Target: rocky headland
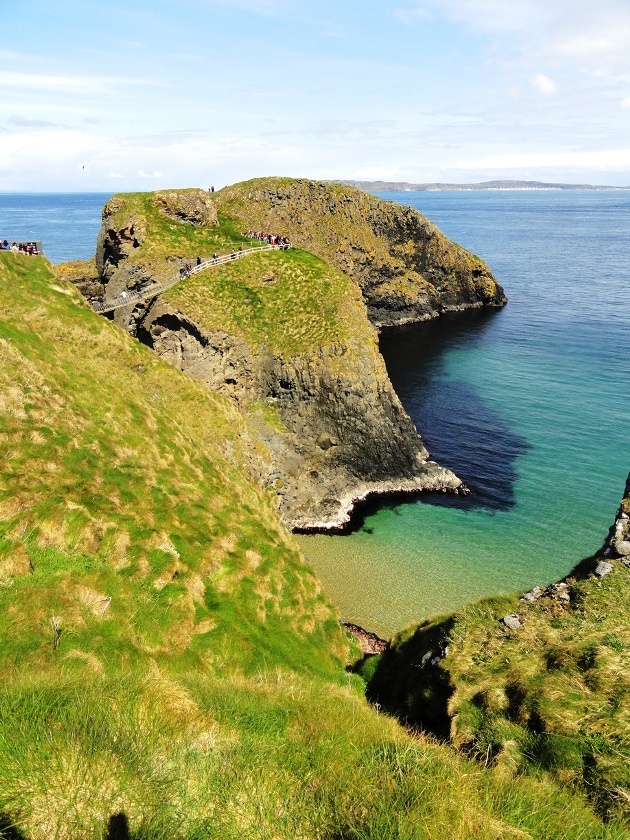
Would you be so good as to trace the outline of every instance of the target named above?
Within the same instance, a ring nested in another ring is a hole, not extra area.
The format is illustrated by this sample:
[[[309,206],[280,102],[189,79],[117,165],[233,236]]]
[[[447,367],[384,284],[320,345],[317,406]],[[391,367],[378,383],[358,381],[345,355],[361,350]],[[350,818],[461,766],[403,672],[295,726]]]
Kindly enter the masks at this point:
[[[465,492],[458,477],[432,461],[392,387],[378,348],[376,328],[436,317],[445,312],[485,306],[498,308],[507,300],[483,261],[451,242],[417,211],[384,202],[351,188],[309,181],[274,178],[240,184],[210,196],[199,189],[115,196],[105,205],[94,264],[61,266],[61,273],[75,282],[88,299],[112,296],[162,283],[187,264],[246,242],[244,230],[271,231],[290,238],[294,247],[289,251],[255,254],[183,280],[167,292],[115,311],[114,320],[168,362],[236,403],[270,454],[251,465],[260,482],[276,494],[283,521],[292,529],[333,529],[347,525],[354,503],[375,494],[430,491]]]

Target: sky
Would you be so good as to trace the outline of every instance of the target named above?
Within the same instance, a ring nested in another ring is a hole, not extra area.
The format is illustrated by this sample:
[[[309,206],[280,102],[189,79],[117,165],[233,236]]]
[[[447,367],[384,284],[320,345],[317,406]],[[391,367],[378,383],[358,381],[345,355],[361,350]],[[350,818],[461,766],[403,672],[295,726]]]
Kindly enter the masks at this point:
[[[310,178],[462,183],[502,178],[630,186],[630,0],[232,0],[98,0],[31,0],[26,4],[0,0],[3,15],[0,42],[0,190],[116,192],[194,186],[220,186],[255,177],[281,175]]]

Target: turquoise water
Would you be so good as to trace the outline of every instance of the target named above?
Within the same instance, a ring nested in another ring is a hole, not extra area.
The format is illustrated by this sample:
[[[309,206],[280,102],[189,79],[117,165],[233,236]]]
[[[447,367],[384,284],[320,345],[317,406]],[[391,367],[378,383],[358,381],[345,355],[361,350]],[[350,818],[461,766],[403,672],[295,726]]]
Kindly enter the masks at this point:
[[[394,386],[424,437],[432,456],[458,473],[473,491],[465,500],[430,500],[384,506],[367,516],[359,530],[349,536],[299,536],[299,542],[341,615],[386,636],[408,623],[486,594],[527,588],[559,578],[601,544],[611,522],[630,467],[629,440],[630,296],[630,191],[586,192],[523,192],[411,193],[382,195],[418,207],[449,236],[485,259],[511,299],[506,309],[492,314],[472,314],[383,333],[381,345]],[[46,255],[54,262],[92,256],[106,194],[46,194],[0,193],[0,238],[43,239]]]
[[[483,595],[522,589],[556,580],[602,544],[616,509],[630,465],[628,446],[630,427],[630,192],[583,192],[383,193],[420,209],[450,237],[484,258],[506,290],[510,304],[495,314],[472,314],[383,333],[381,345],[394,386],[425,440],[432,456],[462,477],[473,491],[466,500],[447,507],[442,499],[389,504],[365,517],[361,530],[347,536],[301,535],[299,543],[343,617],[386,635],[429,614],[448,610]]]

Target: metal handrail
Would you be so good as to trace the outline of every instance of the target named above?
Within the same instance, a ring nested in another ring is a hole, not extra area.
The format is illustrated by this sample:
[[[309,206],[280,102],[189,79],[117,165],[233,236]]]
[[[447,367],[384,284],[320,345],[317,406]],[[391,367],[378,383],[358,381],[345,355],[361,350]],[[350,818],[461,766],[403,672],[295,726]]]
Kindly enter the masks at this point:
[[[133,304],[145,299],[157,296],[173,286],[182,279],[198,273],[208,268],[224,264],[251,254],[272,250],[287,250],[292,247],[291,242],[287,244],[271,244],[249,248],[241,251],[237,251],[206,260],[197,265],[193,266],[190,270],[183,274],[178,273],[169,280],[161,284],[156,284],[148,288],[131,292],[123,291],[118,295],[100,302],[96,301],[91,304],[95,312],[102,313],[107,312]]]

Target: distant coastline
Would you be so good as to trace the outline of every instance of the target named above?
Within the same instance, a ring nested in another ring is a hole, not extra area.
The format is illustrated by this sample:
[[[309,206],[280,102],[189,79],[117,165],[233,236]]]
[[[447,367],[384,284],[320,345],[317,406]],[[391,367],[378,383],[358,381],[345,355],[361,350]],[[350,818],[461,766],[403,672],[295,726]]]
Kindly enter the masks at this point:
[[[621,190],[630,189],[630,186],[621,187],[616,186],[581,184],[551,183],[536,181],[508,180],[495,180],[477,183],[453,184],[436,182],[432,183],[420,183],[377,181],[337,180],[332,182],[358,188],[370,192],[379,191],[400,192],[438,191],[509,191],[518,190],[527,191],[572,190]]]

